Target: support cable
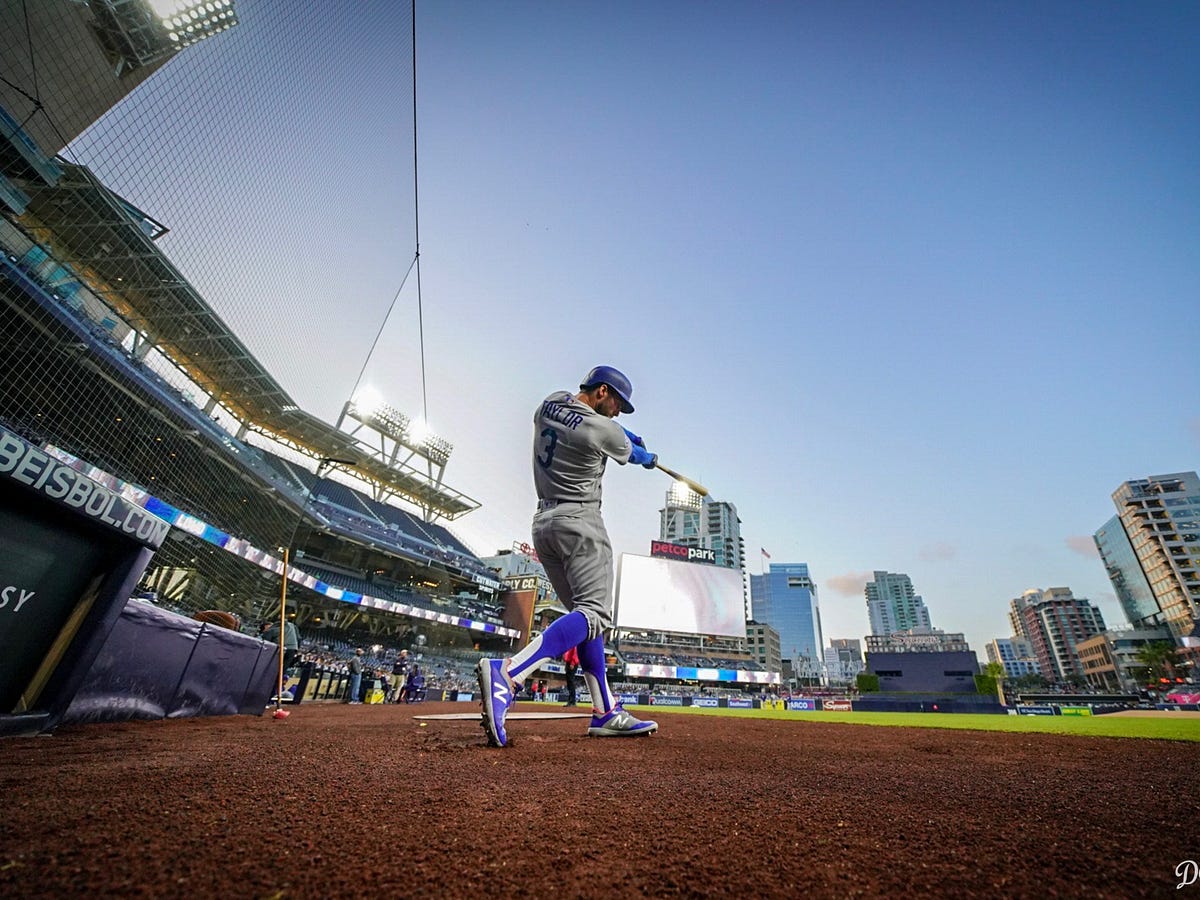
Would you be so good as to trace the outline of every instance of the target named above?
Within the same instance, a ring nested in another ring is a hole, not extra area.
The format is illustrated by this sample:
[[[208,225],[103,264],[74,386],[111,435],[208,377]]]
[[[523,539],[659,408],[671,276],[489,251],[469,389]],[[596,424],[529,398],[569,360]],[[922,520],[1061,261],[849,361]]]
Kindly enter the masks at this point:
[[[413,117],[413,179],[414,201],[414,235],[415,247],[413,259],[387,310],[350,393],[350,399],[354,397],[389,318],[409,277],[415,269],[417,281],[417,301],[423,420],[428,424],[428,407],[423,318],[423,302],[420,271],[419,195],[417,119],[417,94],[416,21],[416,0],[411,0],[412,24],[412,95]]]
[[[424,422],[428,425],[428,417],[424,337],[423,330],[423,309],[419,260],[420,254],[419,213],[418,148],[417,115],[417,87],[416,0],[411,0],[412,20],[412,100],[413,122],[413,170],[414,192],[414,224],[415,254],[417,281],[417,297],[420,359],[422,388],[422,410]]]

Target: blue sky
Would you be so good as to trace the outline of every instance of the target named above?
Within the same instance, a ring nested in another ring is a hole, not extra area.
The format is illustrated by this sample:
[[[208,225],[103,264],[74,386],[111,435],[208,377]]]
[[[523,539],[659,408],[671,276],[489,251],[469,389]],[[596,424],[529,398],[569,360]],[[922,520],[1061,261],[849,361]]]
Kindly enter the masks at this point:
[[[1109,495],[1122,480],[1196,468],[1200,438],[1195,327],[1200,269],[1200,7],[1193,3],[417,4],[421,283],[427,397],[422,397],[415,278],[404,286],[365,375],[397,408],[419,414],[455,445],[446,480],[484,506],[452,526],[482,554],[527,538],[531,514],[530,417],[539,400],[605,362],[632,377],[638,413],[621,419],[671,466],[699,479],[740,510],[750,572],[765,562],[807,562],[819,586],[826,637],[860,637],[868,631],[861,581],[875,568],[909,573],[939,629],[964,632],[982,658],[984,641],[1008,634],[1007,602],[1029,587],[1067,586],[1099,603],[1110,625],[1123,621],[1103,569],[1086,539],[1115,512]],[[182,97],[192,113],[119,178],[126,195],[173,228],[162,243],[296,398],[333,422],[413,256],[411,99],[408,6],[366,2],[354,13],[290,12],[276,0],[239,0],[240,27],[187,51],[76,146],[94,160],[155,96]],[[669,483],[662,473],[613,468],[606,480],[605,515],[617,552],[647,553]],[[188,161],[186,184],[145,176],[175,154]],[[241,65],[252,73],[259,101],[247,101],[247,79],[213,77]],[[229,138],[214,137],[212,114],[234,127]],[[321,52],[299,51],[318,32]],[[288,341],[270,323],[283,314]]]

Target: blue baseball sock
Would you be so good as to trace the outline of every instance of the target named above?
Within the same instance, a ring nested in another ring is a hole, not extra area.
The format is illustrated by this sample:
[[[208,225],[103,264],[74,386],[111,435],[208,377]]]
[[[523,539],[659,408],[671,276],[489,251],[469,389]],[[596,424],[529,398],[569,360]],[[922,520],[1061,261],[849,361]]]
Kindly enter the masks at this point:
[[[512,658],[508,670],[509,677],[518,684],[522,682],[526,673],[535,669],[538,664],[545,660],[559,657],[572,647],[578,646],[587,639],[588,629],[587,619],[581,611],[575,610],[556,620],[522,650]],[[587,672],[587,666],[583,661],[581,646],[581,664]]]
[[[579,645],[580,664],[592,698],[592,706],[603,714],[612,710],[616,704],[607,680],[604,640],[601,635]]]

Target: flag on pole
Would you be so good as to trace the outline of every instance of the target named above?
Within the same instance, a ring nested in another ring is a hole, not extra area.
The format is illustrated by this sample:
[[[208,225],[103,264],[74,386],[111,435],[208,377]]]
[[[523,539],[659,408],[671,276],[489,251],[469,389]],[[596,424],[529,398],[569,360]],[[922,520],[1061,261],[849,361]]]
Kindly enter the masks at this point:
[[[765,549],[760,547],[761,552],[762,556],[770,560],[771,556]]]

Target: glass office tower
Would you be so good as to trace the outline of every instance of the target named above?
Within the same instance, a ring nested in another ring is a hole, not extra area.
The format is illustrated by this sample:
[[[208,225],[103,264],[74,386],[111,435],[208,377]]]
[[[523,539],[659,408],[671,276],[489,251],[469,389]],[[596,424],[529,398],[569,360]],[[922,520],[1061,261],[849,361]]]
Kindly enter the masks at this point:
[[[782,656],[793,661],[793,666],[800,670],[799,661],[806,661],[814,670],[823,666],[823,640],[817,590],[810,576],[807,563],[772,563],[767,573],[750,576],[752,617],[755,621],[769,624],[779,633]]]

